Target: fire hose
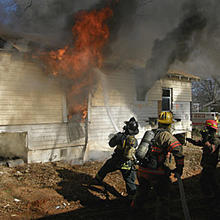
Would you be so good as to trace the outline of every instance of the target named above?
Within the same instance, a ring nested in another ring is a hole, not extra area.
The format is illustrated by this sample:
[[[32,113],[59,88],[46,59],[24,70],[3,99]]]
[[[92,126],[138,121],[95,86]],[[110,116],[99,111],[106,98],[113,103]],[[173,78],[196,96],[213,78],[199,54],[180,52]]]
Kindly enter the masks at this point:
[[[175,177],[176,176],[179,188],[181,202],[184,214],[185,220],[191,220],[190,213],[189,215],[189,210],[187,204],[185,196],[184,188],[182,180],[179,174],[177,173],[175,173]]]

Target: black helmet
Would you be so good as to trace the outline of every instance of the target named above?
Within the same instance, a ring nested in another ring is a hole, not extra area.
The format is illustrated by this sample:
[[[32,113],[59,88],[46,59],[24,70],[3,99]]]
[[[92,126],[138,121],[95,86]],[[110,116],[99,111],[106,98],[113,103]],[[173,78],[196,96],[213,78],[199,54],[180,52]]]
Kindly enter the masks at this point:
[[[139,133],[138,124],[138,123],[135,119],[134,117],[133,117],[128,120],[130,121],[125,121],[126,126],[125,124],[124,129],[127,133],[128,131],[128,134],[133,135],[135,135]]]

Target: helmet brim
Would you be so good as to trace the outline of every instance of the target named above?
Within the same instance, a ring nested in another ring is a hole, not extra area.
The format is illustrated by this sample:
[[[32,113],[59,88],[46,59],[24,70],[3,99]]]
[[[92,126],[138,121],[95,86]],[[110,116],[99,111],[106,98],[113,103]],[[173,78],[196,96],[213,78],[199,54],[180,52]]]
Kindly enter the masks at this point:
[[[158,119],[158,121],[157,119],[158,123],[164,124],[173,124],[174,123],[173,119],[170,123],[167,122],[164,122],[164,120],[162,120]]]

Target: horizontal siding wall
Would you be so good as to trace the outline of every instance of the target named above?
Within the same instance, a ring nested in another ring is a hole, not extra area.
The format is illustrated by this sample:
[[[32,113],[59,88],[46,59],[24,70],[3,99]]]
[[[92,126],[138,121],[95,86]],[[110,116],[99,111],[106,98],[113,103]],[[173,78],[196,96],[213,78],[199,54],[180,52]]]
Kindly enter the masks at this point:
[[[97,160],[106,158],[112,153],[113,149],[109,147],[108,143],[109,139],[113,134],[117,132],[114,125],[115,124],[119,131],[123,131],[124,121],[130,120],[128,119],[134,116],[138,120],[140,127],[139,126],[140,133],[136,136],[138,140],[142,137],[146,129],[147,120],[151,117],[157,117],[157,101],[151,100],[147,100],[144,102],[140,102],[136,101],[136,90],[134,80],[134,75],[132,74],[120,72],[115,72],[106,76],[102,76],[100,81],[91,97],[88,116],[89,118],[88,141],[88,159],[92,159]]]
[[[128,72],[118,72],[116,71],[107,75],[101,74],[101,79],[91,97],[89,107],[89,112],[88,116],[89,120],[88,135],[87,159],[103,159],[108,157],[112,153],[113,149],[109,147],[108,142],[112,134],[116,133],[115,126],[121,131],[124,125],[124,122],[133,116],[138,120],[140,133],[136,136],[139,142],[143,136],[144,132],[150,128],[148,120],[151,118],[158,118],[158,104],[162,99],[162,88],[164,87],[173,88],[173,99],[174,111],[175,115],[183,120],[176,125],[177,132],[181,132],[190,130],[190,122],[189,118],[190,112],[191,90],[191,82],[184,82],[165,79],[156,81],[148,91],[146,97],[146,101],[136,101],[136,92],[134,75]]]
[[[95,91],[92,96],[91,105],[94,106],[104,106],[106,101],[109,106],[125,106],[131,104],[133,104],[136,93],[135,86],[134,88],[133,74],[117,72],[116,72],[109,75],[107,75],[103,74],[99,75],[100,79],[98,83]]]
[[[63,104],[64,94],[59,88],[55,81],[49,79],[47,75],[43,73],[40,67],[35,64],[28,61],[22,58],[22,54],[18,54],[12,56],[11,54],[4,52],[0,52],[0,125],[32,124],[45,123],[57,123],[63,121]],[[20,59],[18,56],[20,55]]]
[[[175,117],[176,117],[183,120],[190,120],[190,102],[174,102],[173,105],[173,111],[175,115]]]
[[[147,93],[147,99],[151,101],[152,100],[161,100],[162,98],[162,91],[161,87],[162,89],[161,81],[159,80],[155,82],[152,87],[151,87]]]
[[[192,123],[190,119],[190,102],[174,102],[173,105],[173,110],[174,116],[176,119],[180,119],[182,120],[173,124],[175,131],[175,133],[182,133],[191,132],[192,130]]]
[[[0,133],[5,132],[11,133],[15,133],[26,132],[27,134],[27,140],[26,147],[29,155],[30,155],[34,158],[26,158],[30,162],[35,162],[36,160],[39,162],[45,162],[44,160],[40,161],[40,158],[35,158],[32,156],[41,154],[49,150],[53,155],[53,151],[56,152],[60,149],[68,147],[80,147],[85,146],[85,127],[83,123],[78,125],[78,132],[75,128],[74,131],[75,137],[70,137],[71,132],[70,127],[67,123],[59,123],[57,124],[46,124],[30,125],[8,126],[0,126]],[[59,160],[61,158],[56,157],[56,160]],[[66,158],[61,159],[67,159],[69,155],[67,155]],[[14,146],[15,151],[17,146]],[[81,152],[81,158],[83,152]],[[83,135],[81,134],[83,130]],[[41,153],[36,153],[40,151]]]
[[[147,103],[136,103],[134,107],[135,111],[134,109],[135,114],[138,116],[138,119],[140,122],[148,120],[149,118],[153,118],[157,117],[158,113],[157,115],[158,109],[158,102],[156,101],[147,101]]]
[[[85,135],[83,138],[75,129],[75,140],[69,138],[69,127],[67,123],[61,123],[59,124],[46,124],[40,125],[10,126],[0,126],[0,132],[27,132],[28,136],[27,141],[27,148],[30,150],[46,149],[47,148],[59,147],[70,145],[84,145],[85,143]],[[79,130],[81,130],[85,131],[83,124],[79,126]]]
[[[148,100],[161,100],[162,98],[162,88],[172,88],[173,90],[173,101],[192,101],[191,83],[190,81],[186,82],[178,80],[165,79],[161,79],[161,80],[156,81],[152,87],[147,93],[147,96]]]
[[[73,162],[83,161],[86,137],[85,124],[72,118],[68,123],[64,123],[66,120],[66,102],[64,94],[61,90],[56,82],[43,73],[40,67],[22,58],[22,54],[18,57],[19,54],[14,55],[4,52],[0,52],[0,133],[23,133],[27,134],[25,147],[27,155],[27,160],[29,163],[34,162],[41,162],[65,160],[73,160]],[[16,151],[16,145],[11,147],[12,151]]]
[[[134,115],[130,109],[126,107],[109,107],[108,111],[109,111],[111,116],[109,118],[109,115],[106,108],[101,106],[95,106],[97,107],[92,107],[91,106],[89,115],[88,140],[88,153],[87,160],[101,160],[108,157],[112,153],[113,149],[109,147],[108,142],[111,136],[118,132],[114,128],[113,122],[119,130],[119,131],[123,131],[124,121],[128,120],[131,116],[135,116]]]
[[[174,80],[164,79],[165,80],[161,80],[161,83],[162,87],[169,88],[173,88],[173,100],[174,102],[189,101],[189,102],[192,101],[191,81],[187,82]]]
[[[52,161],[57,161],[64,160],[69,162],[67,163],[76,164],[82,164],[84,161],[84,157],[83,151],[84,153],[84,147],[82,146],[73,147],[69,146],[69,147],[66,148],[66,147],[55,149],[49,149],[34,151],[28,151],[28,162],[31,163],[45,162]]]

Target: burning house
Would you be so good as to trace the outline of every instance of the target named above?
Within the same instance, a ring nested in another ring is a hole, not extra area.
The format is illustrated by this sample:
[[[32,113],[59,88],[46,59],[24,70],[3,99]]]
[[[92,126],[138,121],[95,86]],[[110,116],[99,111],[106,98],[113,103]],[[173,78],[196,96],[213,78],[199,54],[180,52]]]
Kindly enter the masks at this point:
[[[56,160],[59,150],[59,161],[63,156],[65,160],[68,155],[71,155],[73,160],[76,152],[72,155],[69,151],[71,151],[72,146],[78,146],[82,149],[85,143],[84,132],[84,128],[79,122],[77,125],[75,141],[70,141],[68,130],[71,125],[71,121],[67,126],[67,110],[65,93],[62,91],[57,83],[49,79],[38,65],[25,59],[20,52],[12,52],[3,50],[0,52],[1,66],[0,74],[1,76],[1,129],[1,144],[0,151],[1,157],[11,158],[18,157],[23,159],[28,162],[40,162]]]
[[[109,65],[103,66],[102,71],[96,70],[97,77],[97,82],[88,95],[85,120],[83,113],[69,115],[68,97],[58,82],[52,78],[48,78],[38,63],[32,62],[28,59],[20,52],[11,52],[3,49],[0,53],[1,96],[0,133],[1,141],[0,156],[9,158],[18,157],[23,159],[29,163],[34,162],[41,162],[65,160],[74,162],[75,163],[93,159],[103,159],[109,155],[112,149],[108,147],[108,141],[109,135],[118,131],[123,127],[123,123],[130,117],[133,116],[138,120],[141,130],[138,138],[141,138],[145,130],[150,128],[154,124],[158,114],[162,110],[172,110],[177,120],[175,130],[176,133],[186,133],[191,131],[190,109],[191,97],[191,80],[198,78],[189,74],[177,72],[170,72],[163,78],[155,82],[145,96],[141,97],[136,86],[134,70],[128,65],[112,69]]]
[[[29,163],[65,160],[75,163],[91,160],[102,160],[111,154],[112,150],[107,146],[110,135],[121,130],[126,120],[133,116],[138,120],[140,127],[139,140],[146,130],[156,126],[156,120],[159,112],[163,110],[169,110],[173,112],[176,119],[174,127],[174,133],[188,135],[191,130],[191,81],[199,79],[196,76],[178,71],[168,71],[176,61],[184,63],[190,58],[200,34],[206,27],[207,19],[198,5],[187,1],[187,5],[180,3],[175,4],[179,11],[183,10],[180,21],[168,11],[165,17],[170,16],[167,28],[162,34],[160,24],[151,32],[146,32],[146,26],[151,27],[150,19],[142,19],[141,11],[147,9],[146,17],[158,16],[156,20],[162,16],[157,3],[147,4],[143,1],[132,0],[128,5],[126,1],[115,0],[109,1],[87,1],[83,4],[78,1],[68,1],[65,5],[56,0],[40,1],[30,1],[30,5],[22,6],[22,1],[11,1],[10,7],[4,7],[0,16],[0,35],[1,39],[0,66],[1,85],[0,90],[0,135],[1,139],[0,156],[8,158],[20,157]],[[147,37],[146,49],[139,55],[137,51],[142,49]],[[131,33],[130,24],[135,28]],[[122,49],[129,45],[128,51]],[[121,32],[121,23],[125,24]],[[137,35],[138,30],[144,34]],[[140,21],[141,25],[134,26]]]
[[[191,90],[191,81],[200,79],[196,76],[178,71],[170,71],[162,78],[153,83],[153,84],[146,94],[141,94],[138,89],[137,84],[135,81],[136,74],[129,65],[125,65],[128,67],[123,69],[119,68],[112,71],[108,69],[104,70],[97,86],[92,94],[91,92],[88,110],[88,143],[87,150],[88,152],[86,156],[90,159],[103,159],[113,151],[108,145],[109,136],[117,131],[121,131],[125,121],[133,116],[138,120],[140,127],[140,132],[138,136],[139,141],[146,130],[150,130],[157,125],[158,114],[162,111],[172,111],[176,120],[173,128],[176,135],[181,134],[181,135],[190,136],[192,131],[191,112],[192,93]]]

